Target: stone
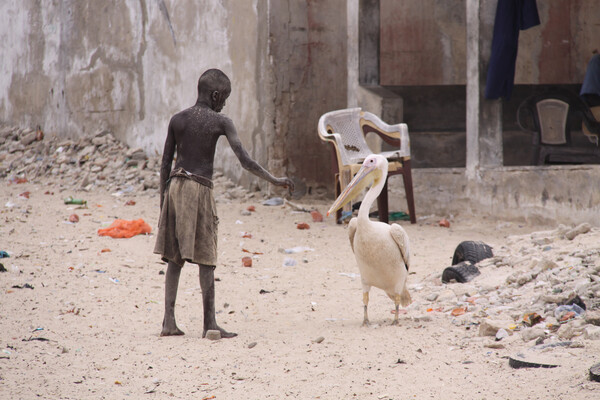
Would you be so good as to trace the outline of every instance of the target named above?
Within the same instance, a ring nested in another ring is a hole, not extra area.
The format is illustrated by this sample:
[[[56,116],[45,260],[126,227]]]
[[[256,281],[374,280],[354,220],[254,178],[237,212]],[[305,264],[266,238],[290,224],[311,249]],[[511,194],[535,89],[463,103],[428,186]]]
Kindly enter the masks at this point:
[[[537,327],[531,327],[533,328],[524,329],[521,333],[521,337],[523,341],[527,342],[538,339],[539,338],[544,338],[546,337],[546,333],[544,329],[545,328]]]
[[[592,325],[599,326],[600,326],[600,311],[587,311],[585,317],[585,322]]]
[[[218,330],[208,330],[206,333],[206,338],[210,340],[217,340],[221,339],[221,332]]]
[[[495,320],[485,319],[480,323],[479,332],[479,336],[491,336],[495,337],[497,333],[500,329],[505,329],[510,335],[513,332],[508,327],[514,323],[511,321]]]
[[[581,234],[585,234],[591,230],[591,225],[588,223],[583,223],[565,233],[565,237],[570,240],[572,240],[577,236]]]
[[[21,137],[20,142],[23,146],[27,146],[36,141],[37,135],[38,134],[34,131],[32,131],[28,133]]]
[[[600,326],[587,325],[583,330],[583,334],[585,339],[590,340],[600,340]]]

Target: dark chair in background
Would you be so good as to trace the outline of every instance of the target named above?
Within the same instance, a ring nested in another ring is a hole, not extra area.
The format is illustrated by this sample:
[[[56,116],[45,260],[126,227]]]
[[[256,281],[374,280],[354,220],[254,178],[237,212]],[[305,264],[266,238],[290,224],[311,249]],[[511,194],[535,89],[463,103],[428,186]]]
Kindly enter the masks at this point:
[[[600,163],[600,147],[598,147],[600,131],[600,123],[589,108],[578,95],[565,90],[555,90],[532,95],[525,99],[520,105],[517,112],[517,121],[522,130],[533,132],[533,146],[532,165],[557,164],[595,164]],[[572,143],[571,128],[580,119],[583,127],[582,131],[594,146],[577,146]]]

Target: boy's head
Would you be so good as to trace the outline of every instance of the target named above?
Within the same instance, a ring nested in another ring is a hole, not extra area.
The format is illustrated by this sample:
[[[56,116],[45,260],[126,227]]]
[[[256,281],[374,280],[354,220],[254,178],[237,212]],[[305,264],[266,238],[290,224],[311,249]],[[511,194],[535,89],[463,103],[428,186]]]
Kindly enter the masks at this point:
[[[227,75],[218,69],[209,69],[201,75],[198,81],[198,98],[207,102],[214,111],[220,112],[224,106],[227,98],[228,98],[231,92],[231,83]]]

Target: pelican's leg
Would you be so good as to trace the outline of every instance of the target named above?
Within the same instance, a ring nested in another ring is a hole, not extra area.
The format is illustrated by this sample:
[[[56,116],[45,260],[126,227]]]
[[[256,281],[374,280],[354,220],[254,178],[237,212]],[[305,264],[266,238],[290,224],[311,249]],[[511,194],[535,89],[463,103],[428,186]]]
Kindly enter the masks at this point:
[[[399,308],[401,296],[400,294],[395,294],[394,300],[395,306],[395,315],[394,320],[392,323],[392,325],[398,325],[399,323],[398,317],[399,313]]]
[[[369,292],[367,288],[367,291],[363,291],[363,295],[364,313],[363,326],[369,326],[368,311],[367,311],[369,299]]]

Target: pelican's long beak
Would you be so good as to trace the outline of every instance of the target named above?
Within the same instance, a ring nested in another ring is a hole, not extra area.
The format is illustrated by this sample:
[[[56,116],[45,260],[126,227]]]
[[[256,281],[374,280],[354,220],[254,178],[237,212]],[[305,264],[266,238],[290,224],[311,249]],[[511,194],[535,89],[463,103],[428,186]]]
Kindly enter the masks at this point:
[[[361,168],[349,184],[335,201],[328,211],[327,216],[336,211],[360,194],[364,189],[374,182],[378,177],[376,172],[380,170],[374,166],[367,166],[363,164]]]

